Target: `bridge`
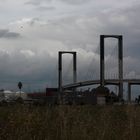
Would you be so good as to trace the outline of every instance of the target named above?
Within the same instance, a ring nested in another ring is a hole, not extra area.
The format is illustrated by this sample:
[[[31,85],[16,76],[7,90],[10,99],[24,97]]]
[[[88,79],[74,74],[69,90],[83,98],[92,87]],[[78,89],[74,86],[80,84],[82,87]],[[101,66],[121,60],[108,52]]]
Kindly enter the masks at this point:
[[[86,81],[74,83],[66,85],[63,86],[63,89],[68,89],[75,88],[79,87],[92,85],[96,85],[100,84],[100,80],[89,80],[91,81]],[[138,84],[139,86],[140,82],[140,79],[123,79],[123,84],[125,82],[132,85],[135,84],[133,85]],[[108,85],[119,85],[119,80],[117,79],[109,79],[105,80],[105,83],[103,84]]]
[[[89,80],[91,81],[86,81],[74,83],[72,84],[64,85],[63,87],[64,91],[66,89],[70,89],[80,87],[92,85],[99,85],[100,84],[100,80]],[[134,85],[140,85],[140,79],[123,79],[123,83],[128,83],[128,100],[130,103],[131,99],[131,86]],[[107,85],[115,85],[119,86],[120,83],[118,79],[106,79],[104,84]]]
[[[61,92],[66,89],[74,89],[78,87],[93,85],[99,85],[103,86],[108,85],[116,85],[119,87],[119,91],[118,96],[121,100],[123,97],[123,83],[127,83],[128,85],[128,100],[130,103],[131,99],[131,86],[134,85],[140,85],[140,79],[124,79],[123,76],[123,39],[122,35],[100,35],[100,80],[90,80],[77,82],[77,65],[76,52],[68,52],[63,51],[59,52],[58,57],[59,57],[58,62],[58,72],[59,70],[58,81],[59,91]],[[117,79],[105,79],[105,66],[104,53],[104,49],[105,47],[104,42],[105,38],[116,38],[118,41],[118,74],[119,74]],[[73,56],[73,82],[72,84],[62,85],[62,55],[65,54],[72,54]]]

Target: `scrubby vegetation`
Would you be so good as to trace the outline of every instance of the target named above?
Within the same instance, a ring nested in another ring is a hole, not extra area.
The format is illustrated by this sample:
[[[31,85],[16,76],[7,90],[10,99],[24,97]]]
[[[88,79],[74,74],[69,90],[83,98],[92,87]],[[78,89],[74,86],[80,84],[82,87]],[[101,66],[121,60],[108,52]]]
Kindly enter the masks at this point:
[[[44,106],[38,106],[16,105],[11,106],[0,106],[0,140],[41,140],[127,140],[139,140],[140,136],[140,106],[125,105],[121,106],[86,106],[88,105],[80,106],[50,106],[52,107]]]

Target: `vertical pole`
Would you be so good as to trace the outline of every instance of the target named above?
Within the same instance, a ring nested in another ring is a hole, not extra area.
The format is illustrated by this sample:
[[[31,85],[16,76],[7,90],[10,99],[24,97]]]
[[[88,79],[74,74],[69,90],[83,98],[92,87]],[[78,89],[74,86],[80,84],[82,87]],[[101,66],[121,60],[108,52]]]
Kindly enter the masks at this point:
[[[76,83],[77,81],[77,63],[76,52],[73,52],[73,83]],[[73,89],[74,97],[73,95],[74,99],[73,97],[73,103],[75,103],[76,95],[76,88]]]
[[[128,81],[128,101],[130,104],[131,100],[131,85]]]
[[[103,86],[104,86],[104,35],[100,35],[100,85]]]
[[[77,65],[76,52],[74,52],[73,55],[73,83],[76,83],[77,81]]]
[[[21,87],[20,89],[20,98],[21,96]]]
[[[119,55],[118,57],[119,61],[118,59],[119,63],[118,61],[119,69],[119,85],[120,83],[119,88],[119,95],[120,99],[123,99],[123,43],[122,38],[123,40],[122,36],[119,36],[118,41],[118,54],[119,52],[118,56]]]
[[[62,52],[59,52],[58,55],[58,73],[59,71],[58,76],[58,86],[59,92],[62,92]]]

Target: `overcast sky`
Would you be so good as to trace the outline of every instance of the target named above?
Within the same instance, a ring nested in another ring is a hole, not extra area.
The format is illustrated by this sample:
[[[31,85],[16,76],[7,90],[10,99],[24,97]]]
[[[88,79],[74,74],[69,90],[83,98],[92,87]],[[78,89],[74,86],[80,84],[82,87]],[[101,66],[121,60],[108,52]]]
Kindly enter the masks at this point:
[[[139,61],[140,57],[139,53],[140,49],[140,21],[139,17],[140,9],[140,0],[63,0],[0,0],[0,72],[0,81],[1,83],[0,88],[16,88],[15,84],[19,81],[23,81],[29,87],[35,84],[37,88],[57,86],[57,67],[58,51],[77,51],[78,57],[79,79],[97,78],[99,75],[99,38],[100,34],[116,34],[123,35],[124,41],[124,76],[130,78],[140,77],[140,71]],[[106,56],[107,63],[106,68],[107,74],[110,78],[110,75],[116,76],[115,72],[117,71],[117,64],[115,64],[115,56],[113,60],[110,52]],[[113,45],[116,46],[117,41],[113,39],[107,39],[106,43],[109,47],[105,50],[111,50]],[[68,64],[71,58],[64,55],[64,63]],[[67,65],[64,75],[68,75],[66,70],[70,68]],[[111,66],[109,70],[108,65]]]

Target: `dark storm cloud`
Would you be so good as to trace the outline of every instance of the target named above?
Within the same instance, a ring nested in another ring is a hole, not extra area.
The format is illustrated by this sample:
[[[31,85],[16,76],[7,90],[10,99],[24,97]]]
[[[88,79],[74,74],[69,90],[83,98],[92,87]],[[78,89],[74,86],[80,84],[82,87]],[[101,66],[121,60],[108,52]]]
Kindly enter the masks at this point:
[[[138,52],[140,52],[140,19],[137,17],[139,17],[140,9],[140,5],[138,4],[137,4],[127,8],[116,10],[118,11],[114,10],[108,12],[104,12],[98,15],[98,19],[99,23],[102,23],[102,25],[98,30],[99,33],[102,34],[119,34],[123,35],[123,41],[124,46],[123,50],[124,54],[124,75],[127,75],[129,79],[129,74],[131,78],[139,78],[140,72],[140,66],[138,65],[140,58],[140,56]],[[133,77],[133,76],[135,76],[137,77]],[[109,60],[110,62],[110,59]],[[132,77],[131,76],[132,74]]]
[[[79,15],[73,14],[68,16],[66,11],[63,11],[66,13],[66,17],[62,18],[61,15],[55,16],[58,18],[51,21],[46,21],[45,17],[49,16],[44,16],[43,22],[38,18],[31,18],[31,20],[23,21],[23,27],[26,26],[22,32],[26,37],[31,39],[31,42],[27,42],[30,40],[20,40],[21,47],[25,49],[26,44],[28,46],[27,48],[35,51],[39,47],[38,51],[34,56],[32,52],[25,50],[20,52],[16,51],[18,47],[19,49],[18,42],[16,48],[11,51],[15,52],[12,55],[8,53],[7,54],[8,48],[6,52],[0,51],[0,63],[3,64],[0,69],[2,77],[13,79],[14,76],[18,79],[27,79],[40,81],[42,80],[50,82],[52,81],[55,82],[57,81],[57,72],[57,67],[55,65],[57,62],[57,58],[52,56],[53,53],[56,52],[55,57],[58,51],[63,50],[73,51],[77,51],[78,55],[78,80],[85,80],[85,78],[97,79],[97,74],[99,78],[99,54],[94,49],[98,47],[99,40],[99,34],[122,34],[124,38],[124,71],[127,76],[140,75],[140,68],[139,64],[140,54],[139,56],[140,48],[140,22],[139,18],[140,8],[139,4],[131,6],[117,9],[111,8],[106,9],[106,7],[96,8],[97,11],[94,11],[95,7],[94,5],[91,9],[81,10],[79,8]],[[47,5],[52,0],[30,0],[27,4],[37,6],[34,8],[41,10],[53,10],[54,8]],[[72,8],[73,7],[68,5],[79,5],[84,8],[84,4],[89,2],[91,0],[57,0],[63,2],[62,5],[65,3],[66,8],[68,7]],[[114,63],[112,56],[107,57],[109,67],[107,69],[111,76],[117,68],[117,63]],[[0,38],[7,36],[10,32],[10,37],[12,33],[8,30],[6,31],[0,31]],[[89,71],[89,76],[83,76]],[[44,54],[44,48],[46,48],[46,52]],[[77,9],[78,6],[72,6]],[[57,4],[52,5],[57,7]],[[52,41],[53,43],[46,43]],[[54,0],[54,4],[57,1]],[[12,43],[10,41],[8,45]],[[55,77],[53,80],[53,76]],[[51,49],[56,48],[58,49]]]
[[[120,10],[121,11],[115,12],[116,11],[108,13],[108,16],[107,14],[103,14],[100,16],[99,17],[100,22],[104,23],[104,27],[101,29],[101,33],[114,34],[122,34],[124,37],[124,43],[125,55],[133,55],[139,57],[139,55],[137,55],[140,50],[139,45],[140,47],[140,19],[138,18],[139,16],[140,10],[140,6],[139,4],[135,5],[135,6]]]
[[[20,37],[20,34],[15,32],[11,32],[7,29],[0,29],[0,38],[16,38]]]
[[[85,66],[89,60],[87,56],[90,56],[95,59],[94,65],[94,69],[88,71],[93,71],[97,73],[98,69],[99,62],[98,59],[96,60],[96,57],[99,57],[99,54],[93,49],[94,52],[89,53],[87,52],[92,51],[92,47],[88,48],[88,46],[93,46],[95,49],[94,42],[96,46],[99,40],[99,35],[102,34],[122,34],[124,39],[124,68],[125,74],[129,75],[133,74],[133,70],[137,76],[138,75],[140,74],[139,72],[140,68],[138,64],[138,60],[140,59],[140,56],[138,52],[140,52],[140,39],[139,41],[140,35],[140,21],[138,17],[140,12],[140,5],[138,4],[131,7],[129,7],[121,9],[109,9],[109,11],[105,11],[98,13],[94,14],[90,13],[84,16],[75,16],[67,17],[62,19],[58,19],[49,24],[45,27],[45,25],[42,27],[45,32],[42,31],[40,36],[45,38],[46,39],[61,42],[61,44],[65,45],[67,50],[74,50],[78,52],[78,53],[82,53],[82,55],[77,57],[81,57],[81,64],[80,62],[77,64],[81,65],[81,71],[87,71],[87,66]],[[112,60],[112,56],[108,56],[108,64],[106,65],[112,65],[112,68],[107,68],[110,73],[114,72],[117,67],[117,63],[114,64]],[[85,60],[83,62],[83,60],[85,56]]]
[[[5,49],[0,49],[0,66],[1,64],[0,71],[0,82],[5,80],[12,83],[12,82],[20,80],[27,82],[31,82],[32,84],[43,82],[49,83],[51,81],[56,84],[56,71],[55,67],[56,67],[55,62],[57,62],[55,58],[51,57],[45,50],[45,52],[41,52],[41,57],[40,54],[38,52],[34,52],[30,50],[21,50],[12,52],[4,50]],[[2,88],[1,85],[0,88]],[[47,54],[47,58],[46,56]]]

